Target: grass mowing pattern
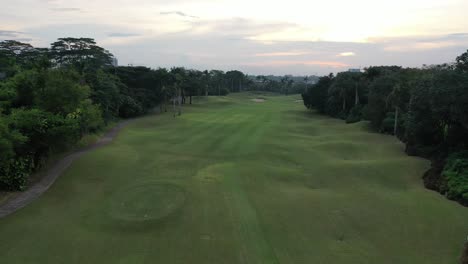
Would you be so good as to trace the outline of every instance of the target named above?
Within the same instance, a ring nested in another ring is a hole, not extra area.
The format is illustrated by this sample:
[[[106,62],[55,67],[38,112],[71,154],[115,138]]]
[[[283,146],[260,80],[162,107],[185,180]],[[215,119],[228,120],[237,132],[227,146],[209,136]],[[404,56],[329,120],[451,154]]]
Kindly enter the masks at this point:
[[[175,185],[169,184],[151,184],[149,183],[138,186],[134,186],[116,191],[115,195],[111,197],[109,207],[109,214],[112,218],[126,222],[138,222],[139,225],[143,222],[150,222],[164,219],[176,211],[184,205],[185,201],[185,196],[183,191]]]
[[[110,145],[86,155],[74,164],[45,195],[31,205],[0,221],[0,254],[2,263],[285,263],[389,263],[428,264],[455,263],[468,230],[468,210],[422,187],[421,175],[428,167],[428,161],[405,156],[402,144],[392,137],[368,132],[364,123],[346,125],[342,121],[316,115],[304,109],[297,96],[262,96],[268,100],[262,103],[253,102],[251,94],[238,94],[220,98],[198,99],[197,104],[186,107],[182,116],[175,119],[169,114],[146,117],[132,124]]]

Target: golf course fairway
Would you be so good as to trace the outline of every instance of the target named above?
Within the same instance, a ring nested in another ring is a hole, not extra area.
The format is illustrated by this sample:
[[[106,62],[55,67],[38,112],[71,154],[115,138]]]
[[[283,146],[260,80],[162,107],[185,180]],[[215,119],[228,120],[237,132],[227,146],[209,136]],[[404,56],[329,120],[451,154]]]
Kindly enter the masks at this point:
[[[142,117],[124,128],[111,144],[86,154],[74,163],[43,196],[26,207],[0,220],[0,255],[2,263],[109,263],[212,264],[231,263],[274,264],[278,263],[319,264],[451,264],[456,263],[468,232],[468,209],[424,188],[421,178],[430,161],[406,156],[403,145],[395,137],[370,132],[365,122],[349,125],[340,120],[324,117],[305,109],[298,95],[288,96],[261,95],[262,101],[253,93],[241,93],[222,97],[194,98],[194,105],[183,106],[183,114],[174,118],[171,113]]]

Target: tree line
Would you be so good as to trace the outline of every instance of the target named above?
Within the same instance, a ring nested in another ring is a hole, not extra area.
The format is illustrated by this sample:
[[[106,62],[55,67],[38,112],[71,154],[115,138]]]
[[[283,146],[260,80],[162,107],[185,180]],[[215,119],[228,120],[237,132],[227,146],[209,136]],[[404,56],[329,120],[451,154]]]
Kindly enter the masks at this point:
[[[283,94],[287,95],[290,94],[298,94],[302,93],[306,90],[309,82],[315,82],[315,76],[310,76],[300,77],[287,75],[283,76],[279,76],[267,75],[269,76],[261,75],[256,76],[250,76],[252,83],[249,90],[258,91],[264,91]]]
[[[143,67],[112,66],[114,56],[90,38],[60,38],[48,48],[37,48],[27,43],[10,40],[0,42],[0,190],[23,190],[27,185],[29,176],[44,165],[50,155],[70,148],[85,135],[102,130],[108,123],[121,118],[129,118],[143,115],[158,107],[163,111],[173,108],[178,115],[184,103],[192,104],[192,96],[223,95],[249,89],[252,82],[245,74],[239,71],[224,72],[219,70],[203,71],[181,68],[163,69],[154,69]]]
[[[429,66],[421,68],[404,68],[397,66],[368,67],[362,72],[342,72],[321,77],[316,84],[309,88],[302,96],[306,107],[316,109],[319,113],[342,119],[349,123],[368,120],[373,129],[382,133],[393,134],[405,143],[407,154],[428,158],[432,160],[432,168],[423,176],[426,187],[440,192],[449,198],[468,206],[468,51],[457,57],[455,63]]]

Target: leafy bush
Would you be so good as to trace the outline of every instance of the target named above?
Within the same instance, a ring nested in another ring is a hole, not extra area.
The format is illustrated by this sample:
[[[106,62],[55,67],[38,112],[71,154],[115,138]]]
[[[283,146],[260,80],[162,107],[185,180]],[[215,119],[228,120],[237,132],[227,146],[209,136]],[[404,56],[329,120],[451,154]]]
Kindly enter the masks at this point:
[[[21,157],[16,157],[15,159],[11,159],[6,163],[0,164],[0,189],[10,190],[14,191],[15,190],[25,190],[26,186],[29,176],[32,170],[32,163],[30,158],[26,156]]]
[[[224,87],[220,89],[220,94],[221,96],[225,96],[229,94],[229,89]]]
[[[16,131],[11,131],[8,127],[8,120],[0,117],[0,189],[17,190],[24,188],[30,169],[30,162],[25,158],[15,157],[14,147],[20,145],[26,141],[26,137],[25,137]]]
[[[346,120],[346,123],[354,123],[358,122],[362,120],[362,115],[363,117],[362,110],[363,109],[362,105],[356,105],[351,109],[349,114]]]
[[[11,102],[12,106],[16,108],[23,107],[28,107],[34,104],[35,98],[35,93],[38,89],[41,78],[37,71],[33,70],[27,70],[20,72],[8,80],[5,84],[5,88],[11,91],[10,93],[14,91],[15,97],[11,98]]]
[[[340,99],[336,96],[330,96],[327,101],[325,109],[325,113],[333,117],[342,117],[342,115],[340,115],[342,112],[342,105]]]
[[[16,90],[8,83],[4,83],[0,82],[0,113],[3,112],[9,112],[9,111],[13,104],[13,102],[17,96]]]
[[[102,70],[99,70],[95,73],[91,74],[87,74],[88,83],[90,83],[91,89],[91,96],[92,102],[100,106],[101,108],[102,114],[101,114],[106,122],[113,119],[113,117],[117,116],[121,101],[120,100],[120,86],[124,86],[116,76],[112,74],[106,73]]]
[[[346,120],[348,116],[348,113],[344,111],[341,111],[341,113],[340,111],[336,117],[343,120]]]
[[[465,204],[468,204],[468,151],[462,151],[450,155],[443,170],[442,175],[446,180],[447,182],[446,190],[441,190],[446,193],[447,197],[454,200],[460,201]]]
[[[71,113],[80,106],[81,102],[89,97],[90,93],[90,89],[88,86],[79,84],[77,73],[73,71],[63,70],[49,70],[45,76],[45,83],[43,87],[37,91],[37,97],[35,100],[40,108],[46,111],[58,114],[63,114],[65,115]]]
[[[74,112],[67,115],[67,118],[76,120],[79,125],[80,131],[80,137],[89,132],[96,132],[104,125],[104,121],[102,117],[102,112],[99,106],[93,104],[90,99],[85,99],[80,105]]]
[[[131,97],[130,96],[122,95],[119,110],[119,116],[125,118],[135,117],[144,113],[142,105]]]
[[[395,112],[388,112],[382,122],[381,129],[382,132],[384,133],[388,133],[392,134],[394,129],[395,121]]]
[[[33,156],[34,167],[38,167],[40,163],[47,155],[52,150],[60,150],[77,141],[79,137],[79,125],[76,119],[67,118],[38,109],[15,109],[10,116],[10,127],[27,137],[27,141],[20,147],[16,148],[16,154],[23,156]]]

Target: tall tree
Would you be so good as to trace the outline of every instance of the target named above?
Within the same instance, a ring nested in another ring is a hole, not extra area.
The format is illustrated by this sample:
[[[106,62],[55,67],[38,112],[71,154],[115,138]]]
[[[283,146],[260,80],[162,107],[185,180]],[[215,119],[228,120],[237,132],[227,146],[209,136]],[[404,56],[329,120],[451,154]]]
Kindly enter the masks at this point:
[[[468,49],[467,52],[466,52],[462,54],[456,58],[456,65],[457,69],[461,70],[465,72],[468,72]]]
[[[94,103],[98,104],[101,108],[103,112],[103,117],[106,122],[112,119],[118,115],[120,104],[120,88],[122,85],[119,78],[113,74],[107,73],[100,68],[98,71],[91,74],[87,75],[87,81],[91,87],[91,98]]]
[[[6,40],[0,42],[0,72],[4,72],[8,75],[13,75],[12,73],[18,69],[14,69],[13,66],[16,65],[21,68],[26,69],[45,69],[50,67],[51,65],[48,57],[49,53],[49,49],[40,48],[36,48],[31,45],[27,43],[23,43],[15,40]]]
[[[88,70],[92,71],[107,66],[111,66],[113,56],[110,52],[99,46],[96,43],[93,38],[75,38],[70,37],[66,38],[60,38],[55,42],[51,44],[51,54],[52,58],[58,66],[74,66],[81,74]]]
[[[398,83],[393,86],[392,92],[388,95],[386,100],[387,106],[390,105],[394,108],[394,124],[393,135],[397,135],[399,113],[401,101],[401,96],[402,92],[401,91],[402,89],[401,84]]]
[[[221,94],[221,89],[225,87],[224,86],[226,82],[226,77],[224,72],[219,70],[211,70],[209,73],[211,82],[210,80],[212,90],[213,88],[212,93],[217,95],[220,96]]]

